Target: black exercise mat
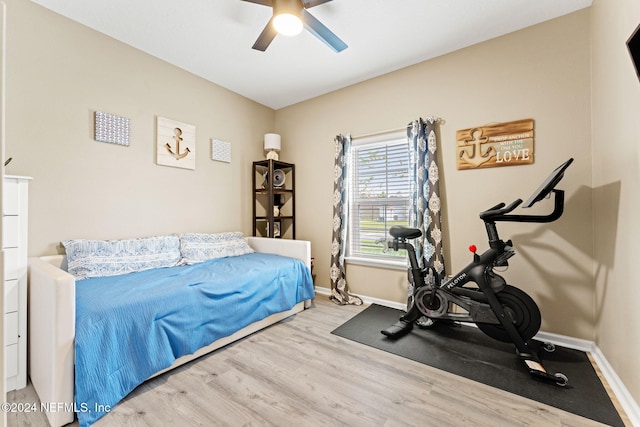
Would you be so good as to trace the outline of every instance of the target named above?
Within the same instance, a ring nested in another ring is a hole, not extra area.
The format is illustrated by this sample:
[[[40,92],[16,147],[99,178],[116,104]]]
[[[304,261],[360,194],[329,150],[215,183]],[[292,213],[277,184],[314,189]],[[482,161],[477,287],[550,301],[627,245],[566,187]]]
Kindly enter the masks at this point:
[[[612,426],[625,426],[584,352],[557,346],[555,352],[549,353],[542,350],[538,353],[548,372],[561,372],[569,378],[569,383],[564,387],[531,377],[515,354],[515,347],[511,344],[499,342],[487,336],[475,327],[455,324],[440,323],[429,329],[414,328],[409,334],[394,340],[388,338],[379,332],[395,323],[404,312],[374,304],[333,331],[333,334],[419,362],[488,385]]]

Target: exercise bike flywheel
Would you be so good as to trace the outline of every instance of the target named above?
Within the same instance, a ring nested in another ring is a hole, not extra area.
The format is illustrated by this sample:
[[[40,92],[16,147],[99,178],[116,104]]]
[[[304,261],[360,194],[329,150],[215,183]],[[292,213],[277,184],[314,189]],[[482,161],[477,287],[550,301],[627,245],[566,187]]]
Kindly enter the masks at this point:
[[[524,341],[531,339],[539,330],[541,325],[541,315],[538,307],[531,297],[521,290],[510,285],[506,285],[503,290],[495,295],[506,313],[510,318]],[[478,328],[487,335],[497,340],[504,342],[513,342],[507,332],[501,324],[477,323]]]
[[[415,296],[415,304],[417,305],[420,312],[428,317],[434,318],[438,318],[446,314],[448,308],[448,304],[444,297],[436,289],[425,286],[418,291]],[[433,292],[437,292],[434,297]]]

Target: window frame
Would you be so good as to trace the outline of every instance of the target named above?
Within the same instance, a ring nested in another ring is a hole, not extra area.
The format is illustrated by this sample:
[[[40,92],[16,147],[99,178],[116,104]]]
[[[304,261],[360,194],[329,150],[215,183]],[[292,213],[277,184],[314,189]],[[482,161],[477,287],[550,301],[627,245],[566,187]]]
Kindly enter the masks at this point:
[[[380,133],[370,136],[360,137],[352,139],[349,155],[351,162],[348,172],[348,182],[347,186],[349,195],[348,200],[349,205],[348,212],[348,231],[346,241],[346,248],[345,261],[349,263],[368,266],[381,267],[405,270],[407,265],[406,254],[398,255],[381,255],[358,253],[353,253],[354,229],[354,208],[356,201],[354,197],[354,179],[356,158],[355,154],[359,148],[380,146],[406,144],[407,148],[407,154],[409,154],[409,144],[407,139],[406,130],[404,129],[397,131]],[[411,195],[408,193],[407,208],[407,219],[411,206]],[[408,179],[411,179],[411,167],[408,162],[407,167]],[[409,183],[407,190],[412,189]]]

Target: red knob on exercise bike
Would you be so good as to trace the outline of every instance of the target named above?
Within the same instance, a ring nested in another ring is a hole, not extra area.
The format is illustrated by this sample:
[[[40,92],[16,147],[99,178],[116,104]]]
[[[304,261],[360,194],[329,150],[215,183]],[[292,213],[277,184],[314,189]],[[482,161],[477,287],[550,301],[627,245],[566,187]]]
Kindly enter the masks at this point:
[[[477,249],[476,245],[473,244],[468,247],[468,248],[473,254],[474,263],[475,262],[479,262],[480,256],[476,253]]]

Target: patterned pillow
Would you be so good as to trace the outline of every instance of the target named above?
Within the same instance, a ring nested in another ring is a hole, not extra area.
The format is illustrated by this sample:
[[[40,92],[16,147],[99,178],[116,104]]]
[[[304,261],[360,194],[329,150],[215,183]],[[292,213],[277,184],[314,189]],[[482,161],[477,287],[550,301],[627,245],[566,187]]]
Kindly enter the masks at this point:
[[[236,256],[255,252],[246,242],[241,232],[226,232],[224,233],[211,234],[197,233],[186,233],[180,235],[180,251],[182,255],[182,264],[194,264],[212,259]]]
[[[122,240],[66,240],[61,242],[67,253],[68,272],[78,279],[118,275],[155,268],[177,266],[181,259],[179,238],[175,235],[153,237]]]

